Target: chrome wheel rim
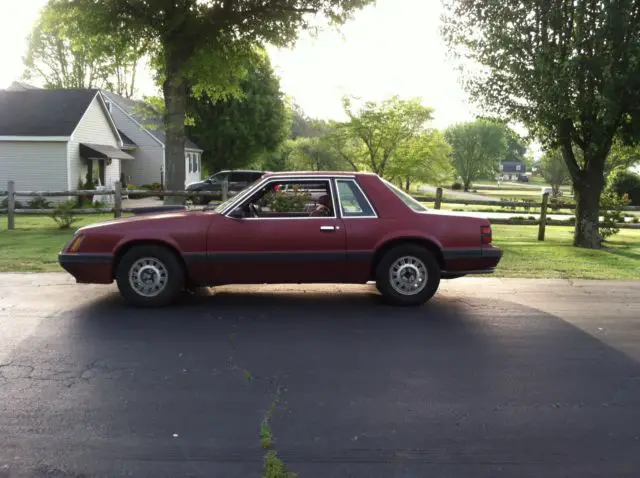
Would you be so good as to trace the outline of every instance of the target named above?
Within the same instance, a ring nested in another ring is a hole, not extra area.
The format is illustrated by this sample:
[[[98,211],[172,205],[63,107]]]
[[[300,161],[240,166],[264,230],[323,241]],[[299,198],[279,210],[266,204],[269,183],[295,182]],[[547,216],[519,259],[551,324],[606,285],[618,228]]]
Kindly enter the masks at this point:
[[[150,257],[146,257],[137,260],[131,267],[129,271],[129,282],[132,289],[141,296],[150,298],[158,295],[166,288],[168,281],[168,272],[165,265],[161,261],[156,258]]]
[[[428,276],[427,269],[423,261],[416,257],[412,256],[403,256],[395,261],[390,268],[389,275],[390,283],[394,291],[402,295],[411,296],[418,294],[426,287]]]

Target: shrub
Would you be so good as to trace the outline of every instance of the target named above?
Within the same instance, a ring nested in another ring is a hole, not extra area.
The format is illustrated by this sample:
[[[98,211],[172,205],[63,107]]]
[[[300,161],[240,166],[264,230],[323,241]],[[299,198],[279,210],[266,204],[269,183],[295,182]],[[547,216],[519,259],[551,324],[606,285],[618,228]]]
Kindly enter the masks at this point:
[[[459,182],[454,182],[451,187],[452,190],[462,190],[463,188],[463,184]]]
[[[600,205],[602,209],[603,220],[600,224],[600,234],[602,241],[606,241],[610,237],[618,233],[620,231],[616,224],[624,222],[624,215],[621,209],[629,204],[629,200],[628,195],[620,196],[614,192],[608,191],[601,195]]]
[[[52,214],[52,218],[58,225],[59,229],[68,229],[75,223],[80,219],[75,216],[74,208],[77,204],[75,200],[68,200],[58,204],[55,208]]]
[[[621,197],[627,194],[632,205],[640,205],[640,175],[627,170],[617,170],[609,177],[607,190],[616,194]]]
[[[28,203],[27,207],[30,209],[48,209],[52,208],[52,202],[43,197],[33,197]]]
[[[8,197],[5,197],[0,204],[0,208],[3,209],[7,209],[8,207]],[[24,206],[20,201],[16,200],[15,200],[14,204],[15,209],[20,209],[24,208]]]

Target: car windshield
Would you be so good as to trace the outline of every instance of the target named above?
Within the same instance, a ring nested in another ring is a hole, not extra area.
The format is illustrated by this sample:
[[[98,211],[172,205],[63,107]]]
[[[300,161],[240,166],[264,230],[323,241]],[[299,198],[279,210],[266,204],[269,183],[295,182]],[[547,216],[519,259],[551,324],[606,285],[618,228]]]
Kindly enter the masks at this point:
[[[214,183],[222,182],[223,180],[227,178],[228,174],[226,173],[216,173],[208,178],[209,180],[210,181]]]
[[[259,177],[251,183],[246,187],[239,191],[231,197],[225,201],[219,204],[214,210],[215,212],[219,213],[225,209],[226,209],[229,204],[236,199],[237,196],[241,195],[246,191],[251,188],[258,182],[263,178]]]
[[[409,207],[413,210],[417,212],[423,212],[428,211],[428,208],[426,207],[414,198],[391,183],[383,179],[384,184],[401,200]]]

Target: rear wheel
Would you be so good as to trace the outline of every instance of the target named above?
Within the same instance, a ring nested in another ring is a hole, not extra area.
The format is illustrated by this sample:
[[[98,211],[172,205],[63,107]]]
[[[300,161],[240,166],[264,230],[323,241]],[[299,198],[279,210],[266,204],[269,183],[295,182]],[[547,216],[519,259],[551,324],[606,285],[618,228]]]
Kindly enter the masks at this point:
[[[376,268],[376,286],[386,302],[394,305],[411,306],[424,304],[434,295],[439,286],[441,277],[439,264],[432,253],[423,247],[412,244],[408,244],[395,247],[387,252],[381,259]]]
[[[176,299],[183,289],[185,284],[185,272],[180,261],[173,252],[165,247],[150,244],[135,246],[125,253],[117,265],[116,274],[116,281],[120,292],[126,301],[132,305],[142,307],[155,307],[170,304]]]

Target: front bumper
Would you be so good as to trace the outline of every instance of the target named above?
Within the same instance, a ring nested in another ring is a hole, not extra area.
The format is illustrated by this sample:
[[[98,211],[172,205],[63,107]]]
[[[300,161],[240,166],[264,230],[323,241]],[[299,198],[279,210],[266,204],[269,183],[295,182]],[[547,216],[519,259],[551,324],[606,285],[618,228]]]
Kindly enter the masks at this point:
[[[85,283],[108,284],[113,282],[113,273],[112,269],[113,263],[113,254],[109,253],[69,253],[61,252],[58,256],[58,261],[62,268],[73,276],[78,283]]]

